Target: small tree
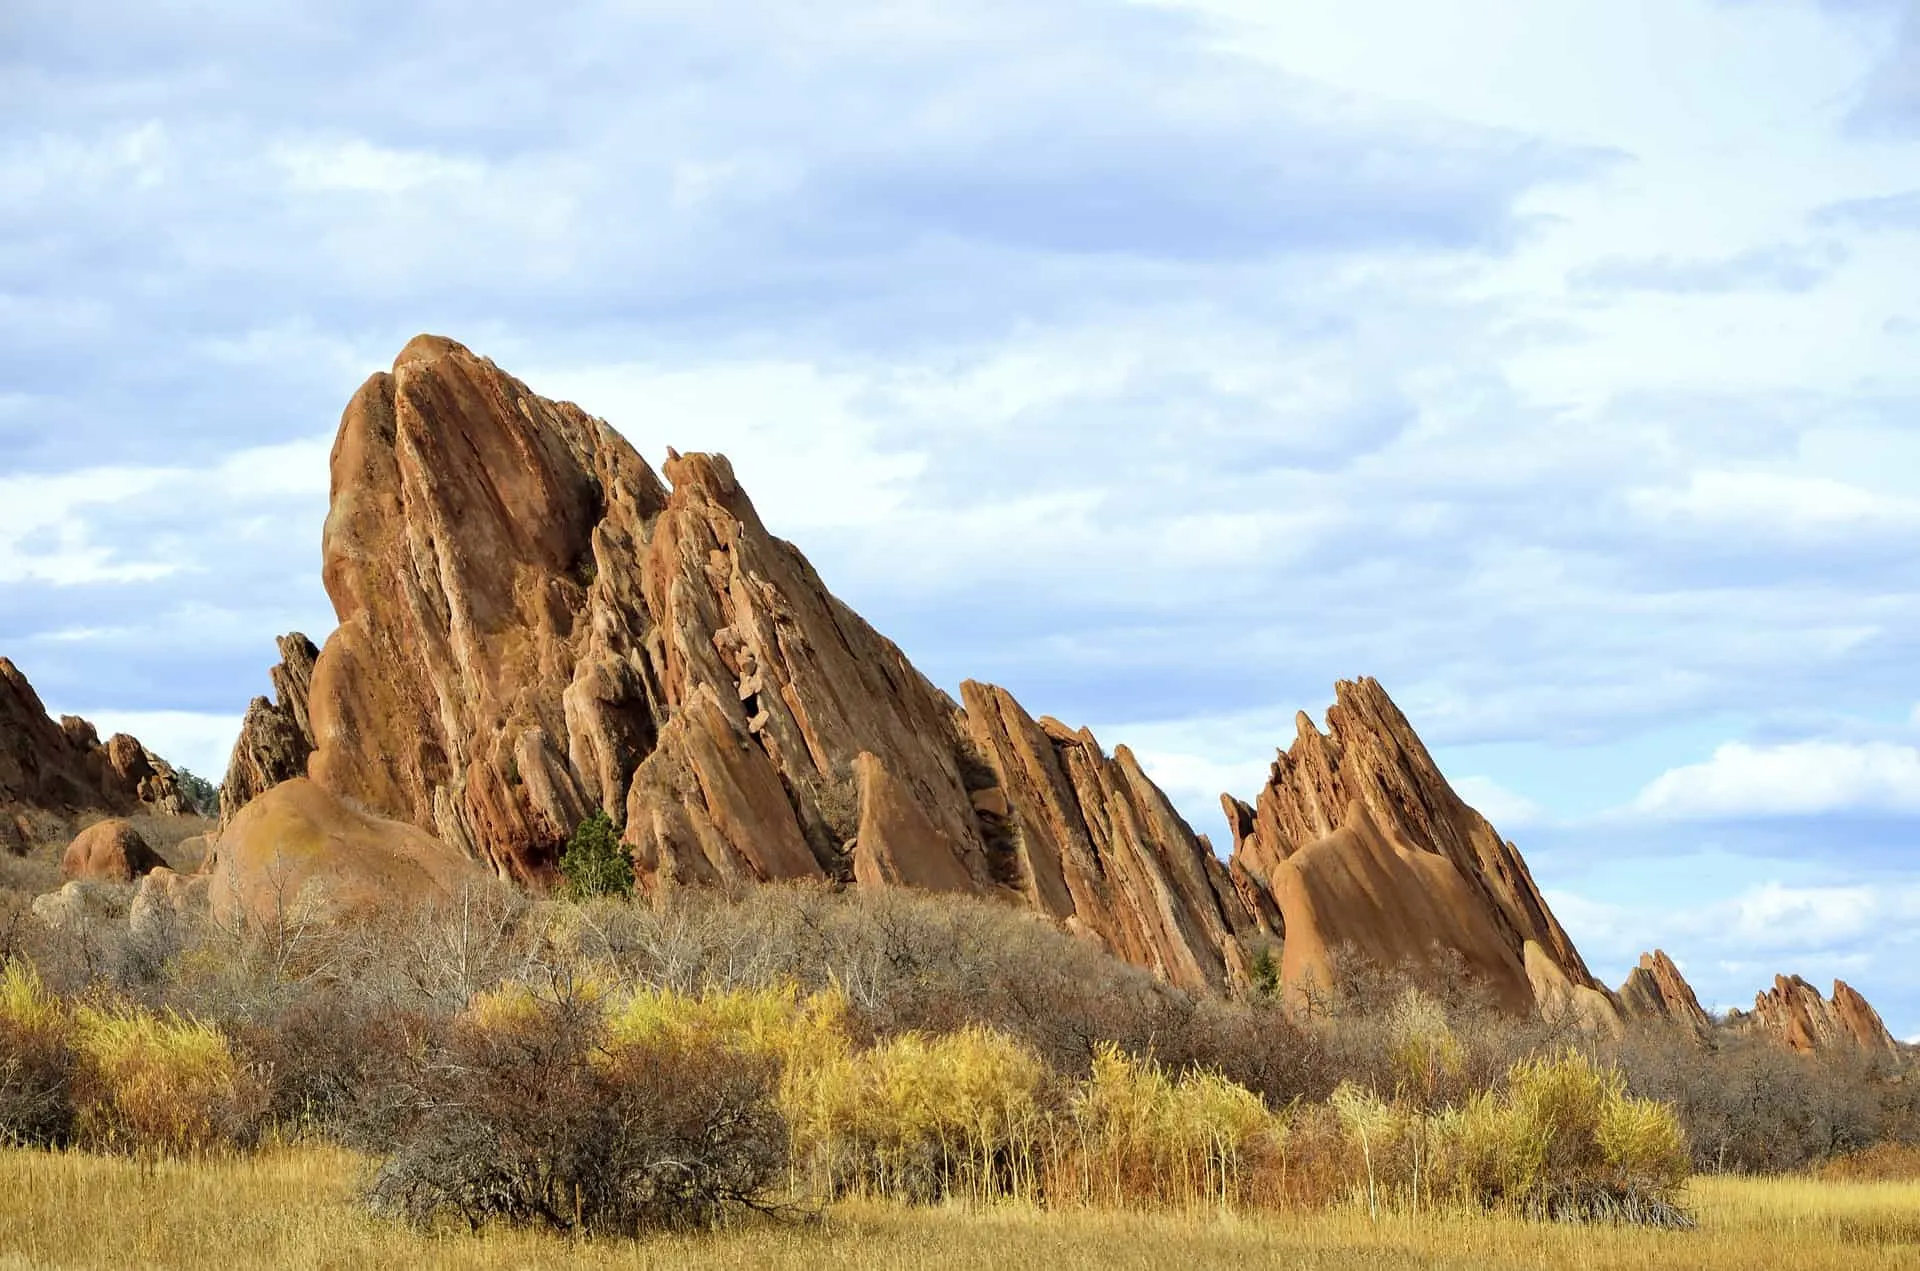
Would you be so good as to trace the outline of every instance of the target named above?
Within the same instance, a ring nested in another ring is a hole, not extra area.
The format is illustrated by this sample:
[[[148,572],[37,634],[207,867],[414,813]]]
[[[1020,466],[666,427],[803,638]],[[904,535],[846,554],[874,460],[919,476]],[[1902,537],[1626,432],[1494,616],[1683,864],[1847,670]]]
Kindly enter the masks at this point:
[[[605,895],[625,897],[631,894],[635,882],[629,850],[620,842],[608,813],[598,809],[577,827],[561,857],[560,866],[568,894],[575,900]]]
[[[218,786],[183,767],[174,769],[176,784],[183,796],[196,812],[203,817],[218,817],[220,802],[220,790]]]

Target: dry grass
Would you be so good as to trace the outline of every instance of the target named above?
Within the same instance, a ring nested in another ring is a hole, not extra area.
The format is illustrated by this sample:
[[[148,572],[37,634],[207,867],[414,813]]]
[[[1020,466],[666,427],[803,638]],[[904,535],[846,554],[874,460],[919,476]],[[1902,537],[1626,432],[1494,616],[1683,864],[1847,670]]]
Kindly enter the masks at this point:
[[[838,1204],[820,1224],[799,1227],[764,1224],[710,1236],[574,1243],[529,1232],[426,1236],[367,1217],[352,1202],[359,1166],[354,1158],[331,1149],[295,1148],[242,1158],[156,1163],[19,1151],[0,1152],[0,1270],[130,1266],[169,1268],[343,1268],[369,1266],[472,1268],[483,1271],[553,1266],[731,1268],[834,1266],[842,1271],[1095,1265],[1110,1269],[1220,1266],[1344,1268],[1740,1268],[1781,1266],[1811,1271],[1920,1266],[1920,1183],[1831,1183],[1809,1179],[1701,1179],[1692,1186],[1702,1228],[1692,1233],[1538,1224],[1503,1217],[1444,1213],[1370,1220],[1362,1209],[1252,1217],[1080,1211],[1048,1213],[1020,1205],[908,1208],[874,1202]]]

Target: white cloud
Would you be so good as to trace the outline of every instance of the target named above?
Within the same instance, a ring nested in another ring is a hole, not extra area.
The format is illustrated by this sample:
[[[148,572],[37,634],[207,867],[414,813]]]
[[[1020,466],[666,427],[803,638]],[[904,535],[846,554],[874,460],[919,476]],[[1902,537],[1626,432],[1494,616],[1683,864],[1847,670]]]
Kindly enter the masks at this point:
[[[1536,825],[1544,819],[1544,810],[1532,800],[1503,786],[1491,778],[1478,775],[1470,775],[1450,781],[1456,792],[1506,836],[1515,828]]]
[[[1826,477],[1755,471],[1704,471],[1692,473],[1682,488],[1636,489],[1628,494],[1629,504],[1640,514],[1657,519],[1683,519],[1710,525],[1744,529],[1806,531],[1872,528],[1906,531],[1920,525],[1920,500],[1890,496]]]
[[[1920,748],[1891,742],[1804,741],[1775,745],[1730,742],[1719,746],[1709,760],[1668,770],[1649,783],[1632,803],[1633,812],[1664,819],[1683,820],[1812,815],[1855,810],[1920,814]]]
[[[343,141],[280,143],[271,150],[271,160],[283,169],[292,188],[303,191],[350,191],[387,194],[405,193],[429,185],[479,182],[485,172],[483,165],[430,152],[387,147],[356,138]]]

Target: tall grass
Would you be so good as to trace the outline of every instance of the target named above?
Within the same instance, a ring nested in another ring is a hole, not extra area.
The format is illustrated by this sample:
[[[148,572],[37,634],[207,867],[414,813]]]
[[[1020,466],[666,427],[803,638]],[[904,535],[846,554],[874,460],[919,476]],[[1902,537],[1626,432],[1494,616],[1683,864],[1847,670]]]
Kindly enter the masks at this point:
[[[14,961],[0,973],[0,1119],[0,1135],[15,1141],[58,1146],[70,1141],[100,1152],[189,1155],[249,1144],[264,1107],[264,1088],[238,1057],[228,1037],[217,1026],[169,1012],[154,1012],[130,1003],[105,1001],[72,1004],[47,991],[32,968]],[[38,1111],[23,1111],[22,1100],[28,1094],[37,1095]]]
[[[391,1154],[389,1192],[428,1195],[417,1211],[437,1214],[442,1181],[504,1169],[510,1137],[522,1169],[540,1174],[528,1212],[559,1212],[571,1187],[576,1201],[601,1156],[624,1160],[656,1190],[679,1149],[601,1115],[616,1102],[696,1139],[715,1129],[698,1114],[699,1082],[758,1127],[727,1157],[760,1187],[767,1176],[766,1134],[792,1200],[1018,1201],[1062,1207],[1247,1210],[1326,1208],[1357,1200],[1373,1216],[1463,1207],[1550,1218],[1684,1223],[1678,1200],[1689,1173],[1689,1145],[1670,1107],[1630,1095],[1619,1071],[1575,1050],[1517,1061],[1499,1079],[1472,1078],[1444,1013],[1413,992],[1392,1003],[1387,1022],[1390,1086],[1343,1081],[1328,1098],[1275,1105],[1212,1067],[1170,1064],[1102,1042],[1081,1074],[1062,1073],[1026,1040],[980,1024],[874,1036],[838,984],[808,993],[793,982],[692,993],[569,975],[537,987],[511,979],[472,993],[444,1024],[396,1036],[387,1074],[366,1063],[352,1077],[364,1090],[322,1090],[330,1106],[359,1097],[375,1109],[354,1142]],[[0,977],[0,1116],[12,1141],[159,1155],[189,1155],[250,1146],[270,1104],[265,1080],[218,1025],[94,993],[73,1003],[50,992],[30,969],[14,963]],[[722,1181],[701,1213],[762,1204]],[[547,1158],[566,1142],[584,1163],[566,1173]],[[609,1196],[604,1213],[627,1213]]]

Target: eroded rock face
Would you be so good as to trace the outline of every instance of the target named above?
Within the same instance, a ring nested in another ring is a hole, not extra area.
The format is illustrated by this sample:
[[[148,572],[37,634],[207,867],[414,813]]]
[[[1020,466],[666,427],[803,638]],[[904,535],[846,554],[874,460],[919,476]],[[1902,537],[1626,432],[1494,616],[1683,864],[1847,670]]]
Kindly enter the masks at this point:
[[[249,705],[221,787],[220,824],[225,827],[249,801],[279,783],[306,775],[307,763],[314,747],[309,715],[309,698],[314,667],[319,651],[306,636],[297,632],[278,638],[281,661],[270,671],[276,698],[255,697]]]
[[[643,889],[803,878],[870,887],[905,885],[998,897],[1032,906],[1182,984],[1220,987],[1241,965],[1237,933],[1258,929],[1233,881],[1123,748],[1108,759],[1089,735],[1034,721],[1000,690],[969,684],[965,712],[835,596],[793,546],[769,534],[723,456],[667,453],[664,483],[617,433],[571,404],[551,402],[452,341],[423,335],[359,391],[344,415],[332,458],[333,499],[324,537],[324,580],[341,622],[312,669],[310,777],[316,787],[418,828],[506,877],[537,884],[549,878],[566,835],[594,807],[620,822]]]
[[[1596,1019],[1615,1008],[1540,895],[1520,854],[1453,791],[1406,720],[1376,680],[1340,681],[1324,735],[1304,713],[1297,717],[1297,738],[1273,763],[1268,783],[1252,805],[1224,795],[1223,802],[1235,839],[1230,872],[1252,914],[1277,909],[1284,939],[1283,978],[1295,994],[1336,986],[1342,945],[1378,963],[1422,963],[1457,954],[1510,1009],[1573,1010]]]
[[[146,812],[167,815],[189,815],[193,811],[178,786],[173,769],[130,736],[119,734],[102,743],[92,724],[74,715],[53,722],[27,679],[11,661],[0,656],[0,846],[24,850],[42,813],[62,821],[90,812],[124,815]]]
[[[970,741],[994,782],[977,790],[972,803],[987,833],[989,874],[998,886],[1011,890],[1047,916],[1098,938],[1110,951],[1186,988],[1222,987],[1246,975],[1248,936],[1270,932],[1248,911],[1207,839],[1194,833],[1124,745],[1107,758],[1091,731],[1070,729],[1052,718],[1032,719],[1004,689],[968,680],[961,686]]]
[[[1623,1011],[1629,1018],[1675,1023],[1702,1035],[1711,1028],[1711,1020],[1699,1003],[1693,989],[1665,952],[1657,949],[1643,955],[1616,994]]]
[[[1776,976],[1773,988],[1757,995],[1750,1022],[1798,1053],[1815,1053],[1855,1047],[1872,1052],[1895,1053],[1897,1046],[1880,1017],[1863,996],[1843,981],[1835,980],[1832,999],[1823,998],[1811,984],[1798,976]]]
[[[166,867],[166,862],[127,820],[114,818],[98,822],[77,834],[64,852],[61,863],[62,879],[112,883],[130,883],[156,869]]]

